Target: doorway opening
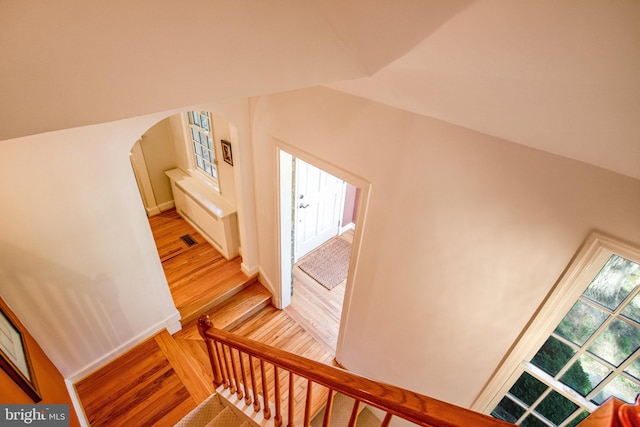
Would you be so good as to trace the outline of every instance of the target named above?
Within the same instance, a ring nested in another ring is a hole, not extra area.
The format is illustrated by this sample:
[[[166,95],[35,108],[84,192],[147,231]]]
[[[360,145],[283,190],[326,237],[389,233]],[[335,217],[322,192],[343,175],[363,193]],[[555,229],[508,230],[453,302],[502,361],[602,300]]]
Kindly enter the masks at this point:
[[[147,130],[132,147],[130,159],[171,296],[180,315],[182,324],[186,324],[220,301],[229,289],[248,287],[251,278],[242,271],[242,258],[239,254],[239,226],[237,219],[235,175],[241,164],[237,160],[235,167],[226,161],[216,161],[223,158],[222,145],[235,143],[235,132],[232,124],[223,118],[204,111],[190,111],[165,118]]]
[[[367,199],[369,184],[347,172],[289,147],[279,150],[280,210],[280,246],[282,299],[281,305],[318,340],[322,342],[337,355],[347,312],[350,303],[361,234],[363,227],[365,203]]]

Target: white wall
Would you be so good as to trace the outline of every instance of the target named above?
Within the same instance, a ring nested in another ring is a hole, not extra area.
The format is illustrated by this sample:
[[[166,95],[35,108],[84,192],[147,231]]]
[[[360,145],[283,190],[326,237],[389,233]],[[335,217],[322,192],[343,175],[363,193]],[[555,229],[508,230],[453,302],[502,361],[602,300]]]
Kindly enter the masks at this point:
[[[256,203],[260,208],[258,226],[260,263],[265,276],[275,283],[278,277],[277,243],[276,154],[274,137],[361,177],[372,184],[364,230],[361,253],[338,358],[348,369],[457,404],[469,406],[589,232],[595,228],[640,245],[640,182],[615,173],[494,138],[439,121],[322,88],[315,88],[253,99],[252,106]]]
[[[177,316],[155,248],[129,159],[129,150],[138,137],[135,121],[124,122],[62,131],[0,142],[0,167],[3,177],[0,183],[0,192],[6,208],[0,222],[1,268],[2,276],[0,292],[65,377],[72,376],[153,328],[159,328]]]
[[[129,159],[129,152],[134,142],[149,128],[172,113],[168,112],[128,120],[43,134],[0,142],[0,195],[5,207],[0,218],[0,294],[28,329],[65,378],[77,379],[127,348],[180,318],[168,289]],[[248,101],[242,100],[208,105],[207,109],[226,115],[238,125],[234,137],[243,143],[234,148],[234,157],[251,160],[248,144]],[[238,201],[239,217],[242,239],[255,241],[251,167],[241,168],[241,161],[234,171],[237,182],[245,182],[246,193]],[[256,250],[249,247],[245,252],[243,261],[252,269],[257,265]]]

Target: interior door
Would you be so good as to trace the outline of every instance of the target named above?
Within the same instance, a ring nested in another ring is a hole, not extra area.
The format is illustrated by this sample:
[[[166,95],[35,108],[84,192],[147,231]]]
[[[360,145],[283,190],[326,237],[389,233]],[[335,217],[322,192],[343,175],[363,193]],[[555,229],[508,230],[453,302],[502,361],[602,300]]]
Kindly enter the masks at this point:
[[[296,261],[331,238],[337,236],[339,232],[344,199],[344,181],[301,160],[296,158],[295,171],[296,180],[295,187],[295,241],[294,260]]]

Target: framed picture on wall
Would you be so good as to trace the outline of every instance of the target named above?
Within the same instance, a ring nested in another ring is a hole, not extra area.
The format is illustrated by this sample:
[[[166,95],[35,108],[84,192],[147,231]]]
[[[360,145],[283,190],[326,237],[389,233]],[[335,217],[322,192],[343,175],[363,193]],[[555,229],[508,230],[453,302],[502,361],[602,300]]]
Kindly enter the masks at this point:
[[[0,365],[5,372],[12,378],[33,401],[37,403],[41,400],[33,372],[31,363],[23,335],[16,325],[11,320],[0,306]]]
[[[231,143],[227,141],[223,140],[221,140],[222,152],[223,158],[225,162],[233,166],[233,161]]]

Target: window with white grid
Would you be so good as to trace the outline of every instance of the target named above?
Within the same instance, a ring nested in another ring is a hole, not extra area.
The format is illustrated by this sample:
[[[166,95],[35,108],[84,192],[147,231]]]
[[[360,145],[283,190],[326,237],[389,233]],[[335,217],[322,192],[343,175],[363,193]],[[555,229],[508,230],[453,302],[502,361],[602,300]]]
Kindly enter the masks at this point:
[[[210,115],[207,111],[189,111],[187,114],[188,118],[189,132],[194,158],[194,162],[197,169],[211,179],[217,184],[218,179],[214,146],[214,141]]]
[[[612,396],[629,403],[635,402],[640,390],[640,260],[635,257],[631,259],[604,248],[600,248],[597,256],[583,266],[582,271],[574,271],[572,285],[580,285],[582,291],[573,301],[571,308],[561,313],[562,317],[540,346],[514,369],[503,392],[488,408],[492,416],[523,426],[575,426],[606,400]],[[553,307],[544,306],[549,311],[553,311]]]

